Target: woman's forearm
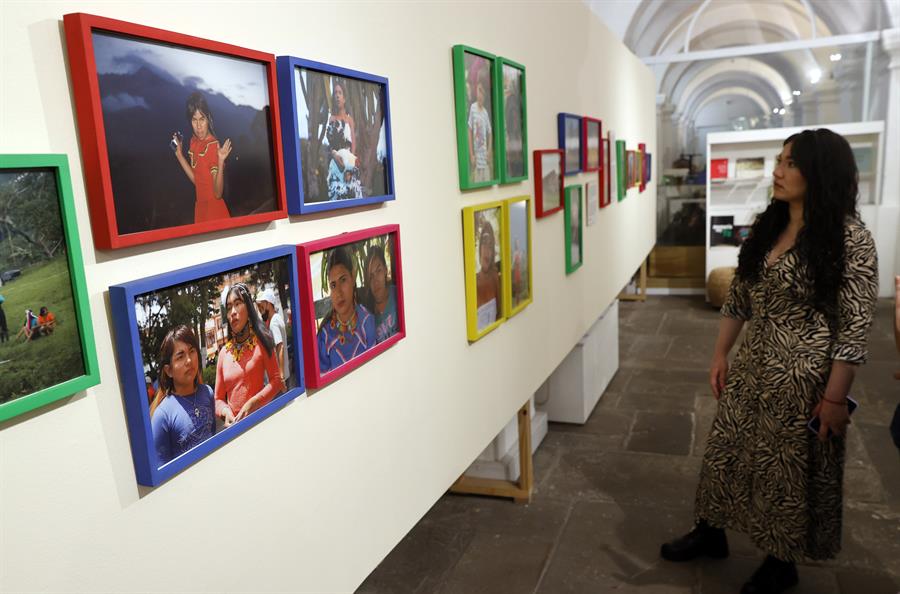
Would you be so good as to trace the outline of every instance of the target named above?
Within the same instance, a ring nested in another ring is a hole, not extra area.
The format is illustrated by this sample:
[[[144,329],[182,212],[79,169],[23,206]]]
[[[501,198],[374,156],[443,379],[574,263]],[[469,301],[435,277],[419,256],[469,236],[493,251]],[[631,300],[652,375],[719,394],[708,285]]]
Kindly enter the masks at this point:
[[[824,395],[825,399],[832,401],[843,401],[848,395],[853,381],[855,377],[856,365],[842,360],[833,360],[832,366],[827,383]]]
[[[744,324],[743,320],[723,316],[720,321],[719,330],[714,349],[716,355],[727,356],[737,339]]]
[[[184,172],[191,182],[191,183],[195,183],[193,170],[192,170],[187,161],[179,149],[175,151],[176,158],[182,168]]]

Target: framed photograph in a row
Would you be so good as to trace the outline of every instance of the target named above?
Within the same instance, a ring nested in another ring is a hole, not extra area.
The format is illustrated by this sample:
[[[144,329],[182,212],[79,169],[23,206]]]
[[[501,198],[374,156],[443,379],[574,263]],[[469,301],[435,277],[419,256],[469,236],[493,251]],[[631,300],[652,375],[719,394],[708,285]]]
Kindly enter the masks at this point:
[[[522,181],[528,178],[526,75],[525,66],[506,58],[464,45],[455,45],[452,51],[459,178],[460,189],[468,190]]]

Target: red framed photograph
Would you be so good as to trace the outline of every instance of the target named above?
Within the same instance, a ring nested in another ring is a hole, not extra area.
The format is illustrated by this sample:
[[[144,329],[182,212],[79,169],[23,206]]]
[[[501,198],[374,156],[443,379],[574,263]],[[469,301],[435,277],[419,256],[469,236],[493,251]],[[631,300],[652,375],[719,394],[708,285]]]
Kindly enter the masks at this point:
[[[536,214],[536,218],[542,218],[563,209],[564,205],[563,198],[564,175],[563,168],[563,149],[546,149],[544,150],[534,150],[533,156]]]
[[[287,216],[274,56],[214,41],[82,13],[64,15],[64,24],[85,178],[95,247],[113,249],[266,222]]]
[[[725,180],[728,176],[728,166],[729,160],[726,158],[710,159],[710,180]]]
[[[636,156],[637,164],[635,172],[638,180],[639,190],[641,192],[645,191],[647,182],[645,171],[646,143],[638,143],[638,150]]]
[[[305,377],[308,387],[321,387],[345,375],[405,337],[405,323],[399,225],[388,225],[339,235],[298,245],[298,264],[301,283],[300,309],[302,318]]]
[[[582,172],[591,172],[600,170],[603,162],[601,137],[602,139],[602,124],[601,120],[583,115],[582,120]]]

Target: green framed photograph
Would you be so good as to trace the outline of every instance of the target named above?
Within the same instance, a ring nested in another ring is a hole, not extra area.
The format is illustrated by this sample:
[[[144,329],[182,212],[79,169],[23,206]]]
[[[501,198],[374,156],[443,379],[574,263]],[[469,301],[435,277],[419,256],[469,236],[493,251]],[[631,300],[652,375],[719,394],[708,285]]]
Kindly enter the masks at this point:
[[[468,190],[491,186],[500,183],[499,148],[497,117],[500,90],[497,81],[497,56],[463,45],[455,45],[452,50],[457,138],[457,146],[460,190]]]
[[[496,61],[496,76],[495,87],[499,90],[497,126],[499,142],[500,178],[503,184],[518,182],[528,179],[527,117],[526,96],[526,75],[524,66],[499,56]]]
[[[0,422],[69,396],[99,383],[99,374],[67,159],[66,155],[0,155]]]
[[[627,153],[625,140],[616,140],[616,161],[617,183],[617,197],[618,201],[624,200],[628,188]]]
[[[566,274],[571,274],[583,264],[583,212],[582,185],[568,185],[565,189],[564,221],[565,235],[565,252]]]

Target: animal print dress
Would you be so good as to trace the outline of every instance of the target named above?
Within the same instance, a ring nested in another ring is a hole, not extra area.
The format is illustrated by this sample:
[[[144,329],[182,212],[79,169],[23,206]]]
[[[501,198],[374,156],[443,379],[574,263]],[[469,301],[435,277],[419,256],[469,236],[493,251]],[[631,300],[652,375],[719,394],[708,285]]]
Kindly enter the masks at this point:
[[[866,338],[873,316],[878,287],[876,250],[871,235],[860,222],[848,222],[844,233],[845,249],[844,283],[839,292],[839,320],[832,330],[824,315],[806,303],[812,285],[791,249],[770,266],[765,265],[758,282],[751,284],[734,279],[721,313],[726,317],[749,321],[746,335],[731,366],[708,440],[701,471],[695,507],[696,519],[705,518],[711,525],[746,532],[761,550],[785,561],[833,558],[840,550],[842,504],[842,487],[845,439],[836,436],[823,443],[806,427],[812,411],[824,393],[833,359],[861,365],[866,360]]]

